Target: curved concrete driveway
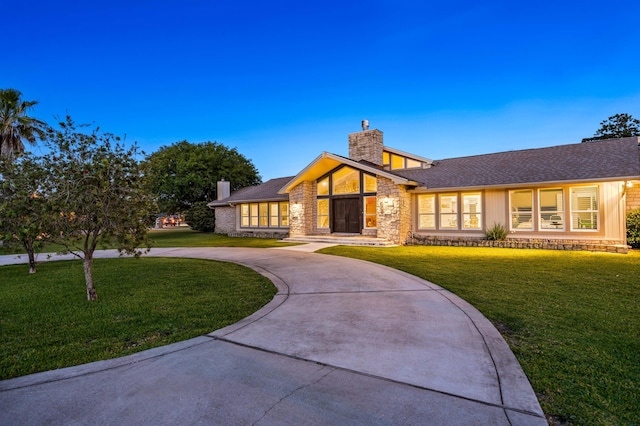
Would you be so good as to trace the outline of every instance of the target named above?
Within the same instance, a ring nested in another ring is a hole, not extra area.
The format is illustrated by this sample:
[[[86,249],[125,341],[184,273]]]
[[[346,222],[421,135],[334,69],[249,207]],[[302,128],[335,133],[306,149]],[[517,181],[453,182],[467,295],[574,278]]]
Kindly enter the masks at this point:
[[[493,325],[468,303],[436,285],[397,270],[358,260],[305,252],[296,247],[272,249],[229,248],[195,248],[153,249],[147,256],[172,256],[222,260],[246,265],[272,279],[279,292],[262,310],[235,324],[202,337],[121,358],[37,374],[0,382],[0,424],[260,424],[435,424],[546,425],[534,392],[512,353]],[[117,251],[99,252],[102,257],[117,257]],[[5,255],[0,264],[12,263]]]

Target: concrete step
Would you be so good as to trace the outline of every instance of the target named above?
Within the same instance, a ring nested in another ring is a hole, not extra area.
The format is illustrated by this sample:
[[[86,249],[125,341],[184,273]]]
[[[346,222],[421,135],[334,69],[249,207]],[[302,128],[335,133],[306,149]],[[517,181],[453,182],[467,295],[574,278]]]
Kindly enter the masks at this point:
[[[382,238],[361,236],[361,235],[352,236],[338,235],[320,235],[316,236],[297,236],[285,238],[281,241],[290,242],[307,242],[311,243],[314,242],[329,243],[339,245],[362,246],[385,247],[390,247],[397,246],[390,241]]]

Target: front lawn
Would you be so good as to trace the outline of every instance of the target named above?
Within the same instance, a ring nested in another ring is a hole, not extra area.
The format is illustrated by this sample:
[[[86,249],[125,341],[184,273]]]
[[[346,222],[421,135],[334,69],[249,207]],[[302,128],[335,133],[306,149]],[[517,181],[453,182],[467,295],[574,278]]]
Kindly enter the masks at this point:
[[[546,414],[559,423],[603,425],[640,424],[640,281],[640,252],[633,251],[626,255],[599,253],[532,250],[467,248],[463,247],[402,247],[382,249],[339,246],[323,249],[324,253],[358,258],[387,265],[421,277],[450,290],[472,304],[497,326],[509,344],[528,376]]]
[[[269,280],[250,269],[236,264],[205,260],[166,258],[115,259],[95,259],[94,270],[98,300],[93,302],[86,301],[82,261],[65,261],[40,263],[37,274],[29,275],[27,265],[0,266],[0,380],[23,375],[100,360],[118,357],[151,348],[200,336],[234,323],[258,310],[272,299],[277,290]]]

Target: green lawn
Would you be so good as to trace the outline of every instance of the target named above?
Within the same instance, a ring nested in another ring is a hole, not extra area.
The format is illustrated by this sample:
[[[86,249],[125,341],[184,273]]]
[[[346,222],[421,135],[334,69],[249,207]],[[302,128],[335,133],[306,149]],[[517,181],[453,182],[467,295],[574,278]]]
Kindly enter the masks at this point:
[[[277,290],[269,280],[250,269],[231,263],[202,260],[166,258],[116,259],[95,259],[94,268],[98,300],[90,303],[86,300],[82,262],[78,261],[45,262],[39,265],[37,274],[29,275],[26,265],[0,266],[0,380],[98,360],[113,358],[202,335],[236,322],[258,310],[272,299]]]
[[[384,264],[419,276],[450,290],[471,303],[498,327],[516,355],[539,397],[543,410],[559,423],[605,425],[640,424],[640,281],[640,252],[634,251],[627,255],[581,252],[451,247],[414,247],[381,248],[335,247],[324,249],[324,253],[358,258]]]

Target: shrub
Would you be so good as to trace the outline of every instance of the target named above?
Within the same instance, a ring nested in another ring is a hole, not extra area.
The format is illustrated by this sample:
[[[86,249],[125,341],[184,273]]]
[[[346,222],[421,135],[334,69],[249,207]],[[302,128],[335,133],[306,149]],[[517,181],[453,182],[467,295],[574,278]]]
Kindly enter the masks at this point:
[[[627,227],[627,244],[631,245],[634,248],[640,248],[640,208],[632,210],[627,213],[626,225]]]
[[[186,222],[193,230],[205,232],[214,232],[215,228],[215,219],[214,212],[208,207],[206,202],[196,202],[186,214],[185,219]]]
[[[503,224],[493,222],[495,223],[493,226],[485,231],[485,238],[488,240],[498,241],[502,241],[506,239],[507,231]]]

